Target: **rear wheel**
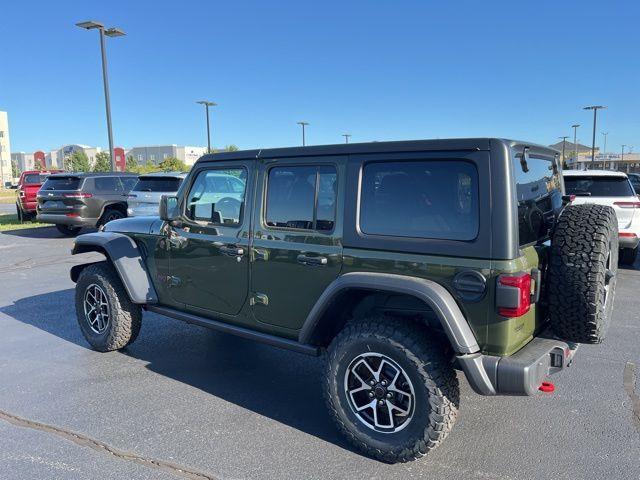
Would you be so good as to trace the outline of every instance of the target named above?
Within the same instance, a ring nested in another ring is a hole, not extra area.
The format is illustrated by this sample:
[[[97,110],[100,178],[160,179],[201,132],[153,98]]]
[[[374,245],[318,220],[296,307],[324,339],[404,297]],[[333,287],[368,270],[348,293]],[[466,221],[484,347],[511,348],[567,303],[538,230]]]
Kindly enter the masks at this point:
[[[618,240],[616,215],[611,207],[591,204],[570,206],[565,209],[559,218],[552,238],[547,287],[548,307],[550,322],[555,333],[565,340],[582,343],[600,343],[604,340],[610,321],[615,291],[618,259]]]
[[[75,236],[80,232],[81,228],[81,227],[65,225],[60,224],[56,224],[56,228],[57,228],[59,232],[66,236]]]
[[[114,208],[108,208],[103,214],[97,225],[103,225],[111,221],[123,218],[125,218],[125,214],[119,210]]]
[[[141,309],[139,305],[133,304],[129,298],[119,277],[111,265],[105,261],[87,266],[81,273],[77,281],[75,298],[77,319],[83,335],[93,348],[103,352],[121,349],[134,342],[138,335],[141,327]]]
[[[23,212],[19,205],[17,204],[16,203],[17,217],[17,218],[19,222],[23,222],[24,221],[24,217]]]
[[[333,340],[327,352],[325,379],[325,398],[330,413],[342,434],[356,447],[372,457],[389,462],[404,462],[421,457],[440,444],[452,428],[456,418],[459,402],[459,390],[455,372],[435,340],[426,334],[423,327],[409,321],[383,317],[376,317],[348,324]]]
[[[620,250],[620,263],[627,265],[633,265],[636,259],[638,250],[638,245],[634,248],[624,248]]]

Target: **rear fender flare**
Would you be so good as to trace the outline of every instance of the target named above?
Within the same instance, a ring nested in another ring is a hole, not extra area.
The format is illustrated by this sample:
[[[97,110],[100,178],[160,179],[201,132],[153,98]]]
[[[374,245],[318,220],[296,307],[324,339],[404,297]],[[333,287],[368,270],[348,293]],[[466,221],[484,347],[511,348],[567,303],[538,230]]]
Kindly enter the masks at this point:
[[[124,234],[113,232],[99,232],[81,235],[76,238],[72,251],[72,255],[88,252],[99,252],[104,254],[113,265],[127,292],[132,302],[136,304],[154,304],[158,302],[157,294],[147,272],[143,258],[134,240]],[[73,266],[70,273],[72,281],[76,282],[82,270],[93,263]]]
[[[313,307],[302,327],[299,334],[299,342],[304,343],[312,343],[316,332],[322,328],[322,321],[323,315],[340,293],[353,288],[375,291],[384,291],[411,295],[423,301],[432,308],[438,317],[445,332],[454,350],[459,354],[468,354],[480,351],[478,343],[468,323],[452,295],[441,285],[431,280],[394,274],[389,274],[370,272],[354,272],[341,275],[329,285]]]

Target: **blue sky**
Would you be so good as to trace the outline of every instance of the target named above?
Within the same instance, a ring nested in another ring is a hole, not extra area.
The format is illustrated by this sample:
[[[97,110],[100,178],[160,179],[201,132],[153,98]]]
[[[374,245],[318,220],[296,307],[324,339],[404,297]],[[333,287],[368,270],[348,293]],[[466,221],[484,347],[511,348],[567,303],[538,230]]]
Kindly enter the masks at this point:
[[[128,36],[107,40],[115,143],[124,146],[171,143],[205,146],[204,113],[194,102],[205,97],[220,104],[212,110],[213,142],[215,146],[233,143],[243,148],[286,146],[300,144],[299,119],[310,122],[307,138],[310,145],[343,142],[342,133],[352,133],[352,141],[485,136],[509,137],[550,144],[561,135],[571,135],[571,123],[583,124],[577,138],[590,145],[592,116],[580,107],[595,103],[609,106],[599,117],[597,143],[602,144],[601,131],[609,131],[608,149],[618,151],[622,142],[640,148],[640,62],[639,47],[640,3],[634,0],[601,2],[591,1],[352,1],[255,1],[24,1],[3,2],[0,24],[0,109],[9,111],[12,151],[50,150],[68,142],[107,146],[97,32],[80,31],[73,23],[91,18],[124,29]]]

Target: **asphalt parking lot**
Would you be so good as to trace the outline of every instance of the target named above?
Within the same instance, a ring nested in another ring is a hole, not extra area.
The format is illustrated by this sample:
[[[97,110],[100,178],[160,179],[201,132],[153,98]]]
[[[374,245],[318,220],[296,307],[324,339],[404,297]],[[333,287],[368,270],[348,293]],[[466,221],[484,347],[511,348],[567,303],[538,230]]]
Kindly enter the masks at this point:
[[[621,269],[611,329],[604,345],[580,347],[573,367],[555,377],[556,393],[532,398],[484,398],[473,393],[463,378],[459,420],[448,440],[425,459],[407,464],[387,465],[355,453],[338,434],[330,422],[323,403],[319,380],[321,361],[145,313],[140,339],[125,351],[101,354],[89,349],[77,328],[73,303],[73,284],[68,276],[70,266],[85,259],[68,255],[72,240],[60,237],[54,227],[0,233],[0,441],[0,475],[3,479],[44,478],[150,478],[292,478],[366,478],[513,479],[640,478],[640,404],[635,365],[640,365],[640,270]]]

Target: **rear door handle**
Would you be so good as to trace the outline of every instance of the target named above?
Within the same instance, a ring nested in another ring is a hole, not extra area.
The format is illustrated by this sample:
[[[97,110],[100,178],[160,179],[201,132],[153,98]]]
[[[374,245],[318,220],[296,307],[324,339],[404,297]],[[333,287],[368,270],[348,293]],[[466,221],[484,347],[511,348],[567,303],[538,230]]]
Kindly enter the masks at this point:
[[[243,255],[244,255],[244,249],[236,246],[230,245],[232,246],[221,246],[219,249],[222,254],[229,256],[234,256],[239,257]]]
[[[296,257],[298,262],[304,265],[316,266],[320,266],[327,265],[328,261],[327,257],[315,256],[309,256],[301,254]]]

